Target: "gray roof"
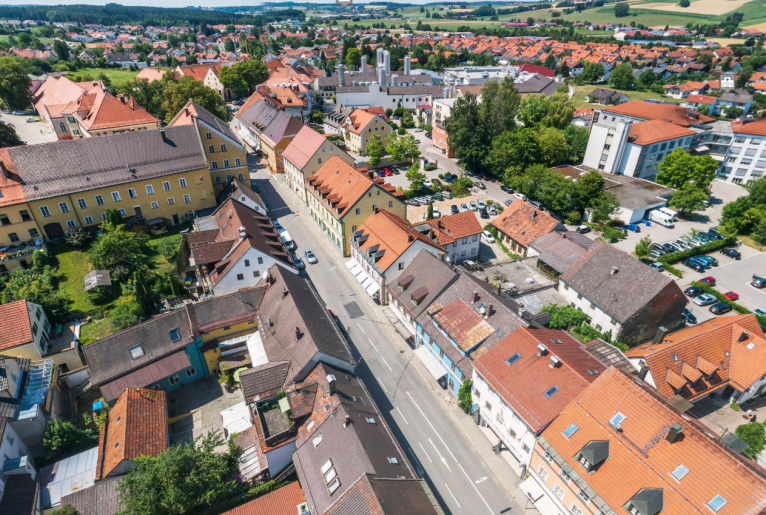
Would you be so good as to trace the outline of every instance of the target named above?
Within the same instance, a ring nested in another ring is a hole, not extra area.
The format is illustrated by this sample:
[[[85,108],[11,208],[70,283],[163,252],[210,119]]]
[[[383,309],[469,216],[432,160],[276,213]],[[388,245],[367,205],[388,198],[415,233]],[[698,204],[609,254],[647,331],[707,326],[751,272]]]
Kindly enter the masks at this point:
[[[119,493],[116,488],[119,484],[119,478],[114,478],[95,482],[91,487],[81,489],[61,498],[61,505],[71,504],[76,510],[79,515],[113,515],[118,512],[120,508]]]
[[[658,205],[670,199],[674,190],[665,186],[644,179],[618,174],[611,174],[603,171],[599,171],[605,181],[604,190],[614,194],[621,206],[627,209],[636,210]],[[563,165],[551,169],[569,178],[575,179],[595,169],[584,165]]]
[[[417,318],[431,303],[458,275],[451,267],[423,248],[400,274],[398,279],[387,286],[390,293],[398,300],[399,304],[405,306],[413,318]],[[412,300],[412,294],[424,288],[429,292],[417,305]],[[401,281],[411,277],[411,282],[407,281],[403,289],[400,285]]]
[[[258,309],[266,291],[265,286],[256,288],[242,289],[235,293],[215,297],[193,304],[193,310],[196,322],[201,331],[209,332],[213,329],[207,325],[219,325],[224,326],[234,324],[233,319],[250,320],[255,319]]]
[[[83,351],[90,370],[90,377],[93,384],[99,385],[107,382],[119,376],[149,364],[194,342],[195,338],[186,309],[179,310],[154,318],[84,346]],[[143,348],[144,356],[134,360],[131,356],[130,349],[140,344]],[[180,340],[172,342],[169,332],[176,328],[180,334]]]
[[[406,83],[415,82],[423,84],[430,84],[434,81],[431,76],[426,74],[404,75],[402,72],[401,74],[391,74],[387,75],[386,82],[390,84],[394,75],[398,76],[399,83]],[[378,82],[378,76],[374,68],[373,71],[364,73],[356,72],[352,75],[348,72],[345,73],[345,84],[351,85],[353,81],[366,82]],[[319,77],[316,79],[319,87],[337,87],[339,84],[339,75],[335,73],[328,77]]]
[[[90,272],[84,276],[85,287],[85,291],[88,291],[95,287],[112,287],[110,273],[108,270],[95,270]]]
[[[278,361],[255,367],[240,373],[240,377],[243,396],[248,404],[254,402],[254,398],[259,395],[275,389],[282,388],[285,384],[290,365],[290,361]]]
[[[741,89],[737,90],[724,92],[719,99],[719,101],[724,102],[729,102],[742,105],[746,104],[752,100],[754,96]]]
[[[264,101],[258,101],[239,116],[240,124],[241,125],[258,134],[262,134],[267,137],[273,142],[277,143],[286,136],[295,135],[299,132],[303,125],[300,120]]]
[[[33,480],[30,475],[24,474],[18,475],[10,475],[6,476],[4,494],[0,503],[0,512],[4,515],[34,515],[38,514],[37,505],[39,494],[39,483]]]
[[[625,355],[616,347],[600,339],[595,339],[583,344],[585,348],[606,367],[613,366],[629,374],[635,374],[636,370]]]
[[[545,234],[530,244],[530,247],[540,253],[538,260],[544,263],[559,273],[566,271],[574,262],[578,258],[593,244],[592,240],[576,232],[568,231],[570,232],[553,232]]]
[[[4,434],[7,421],[15,418],[20,406],[20,402],[23,395],[20,394],[15,398],[0,397],[0,438]],[[0,355],[0,389],[7,388],[7,379],[6,374],[5,359],[15,359],[20,368],[24,373],[22,377],[22,383],[20,386],[20,392],[24,392],[24,390],[29,381],[29,372],[31,360],[24,358]]]
[[[554,94],[556,90],[564,86],[545,76],[538,75],[524,82],[516,84],[516,87],[520,94],[526,94],[539,93],[549,97]]]
[[[9,153],[15,168],[22,181],[27,200],[36,200],[191,171],[207,169],[207,164],[196,127],[190,125],[178,127],[169,127],[162,130],[149,130],[9,148]]]
[[[567,271],[560,275],[560,279],[613,318],[622,323],[646,305],[668,285],[675,284],[673,280],[649,267],[627,253],[598,240],[594,245],[573,264]],[[612,274],[613,267],[617,267],[617,272]]]
[[[608,89],[602,88],[596,88],[590,93],[585,97],[589,97],[602,100],[611,98],[612,96],[616,95],[616,91]]]
[[[350,107],[344,106],[341,104],[336,106],[330,111],[324,114],[324,121],[329,124],[333,126],[338,127],[342,125],[348,117],[355,109],[354,107]]]
[[[139,56],[137,53],[112,53],[104,55],[109,62],[128,61],[133,61],[138,60]]]
[[[226,136],[229,139],[238,145],[240,145],[239,139],[238,139],[229,125],[215,115],[211,113],[195,102],[192,102],[197,114],[198,119],[202,122]]]
[[[423,479],[402,479],[396,480],[380,479],[371,474],[365,474],[356,481],[351,489],[346,492],[336,503],[332,509],[332,515],[378,515],[382,513],[386,515],[433,514],[443,514],[437,502]]]

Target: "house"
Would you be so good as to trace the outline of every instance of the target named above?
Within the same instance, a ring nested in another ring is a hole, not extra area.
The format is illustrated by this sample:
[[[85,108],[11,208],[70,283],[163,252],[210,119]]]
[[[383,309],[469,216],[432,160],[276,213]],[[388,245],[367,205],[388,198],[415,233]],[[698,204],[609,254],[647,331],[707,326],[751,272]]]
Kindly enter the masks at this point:
[[[220,72],[223,65],[219,62],[209,63],[191,65],[186,65],[178,66],[173,70],[177,77],[182,77],[186,76],[191,77],[217,92],[224,101],[230,101],[234,98],[232,91],[224,86],[220,80]]]
[[[425,224],[417,224],[416,228],[422,232],[432,232],[433,239],[446,250],[444,258],[446,262],[457,264],[467,259],[474,259],[478,258],[481,243],[480,239],[483,229],[472,211],[465,212],[425,221]]]
[[[79,59],[88,63],[92,66],[94,67],[98,64],[96,63],[97,55],[90,52],[86,50],[85,50],[78,55]]]
[[[701,323],[693,328],[685,328],[673,333],[659,332],[653,340],[626,352],[629,359],[638,370],[643,381],[668,397],[679,396],[692,403],[708,397],[731,403],[743,404],[766,390],[766,381],[763,377],[766,366],[766,340],[754,315],[736,315]]]
[[[747,115],[753,102],[754,97],[745,90],[741,89],[724,92],[719,98],[718,104],[721,111],[725,111],[728,108],[738,108],[743,111],[743,115]]]
[[[62,132],[69,133],[74,138],[93,137],[159,128],[160,120],[152,115],[132,97],[127,98],[123,95],[115,96],[103,89],[93,88],[90,92],[84,94],[64,108],[61,112],[63,121],[59,122],[60,128],[66,123],[66,129]]]
[[[383,144],[388,136],[392,131],[391,127],[378,114],[374,114],[362,109],[355,109],[348,117],[345,121],[342,127],[342,133],[347,149],[355,152],[361,155],[367,155],[367,148],[372,137],[378,136]]]
[[[378,209],[366,219],[362,225],[352,233],[350,240],[351,259],[346,263],[352,274],[370,296],[383,304],[388,304],[387,286],[395,280],[422,249],[439,256],[445,253],[444,248],[432,238],[421,233],[407,221],[383,209]],[[474,220],[475,216],[470,213]]]
[[[119,499],[120,492],[116,489],[119,484],[119,477],[99,481],[88,488],[80,489],[67,494],[61,497],[61,505],[70,505],[77,510],[78,515],[114,515],[121,509],[120,498]]]
[[[296,509],[305,504],[305,498],[301,489],[301,485],[297,480],[285,486],[281,487],[262,496],[254,499],[244,504],[222,513],[222,515],[296,515]]]
[[[514,331],[475,359],[472,378],[473,386],[474,411],[478,411],[481,424],[489,427],[497,438],[504,444],[519,463],[519,469],[526,472],[536,442],[535,438],[559,415],[561,411],[598,377],[606,368],[601,362],[588,352],[584,346],[564,331],[526,328],[522,327]]]
[[[706,106],[708,110],[708,114],[712,116],[717,116],[720,111],[720,107],[718,104],[719,98],[714,96],[702,95],[689,95],[681,105],[687,108],[697,110],[702,106]]]
[[[199,221],[196,225],[197,231],[185,234],[185,240],[189,250],[189,265],[195,268],[197,276],[201,278],[203,291],[219,295],[230,293],[256,285],[272,266],[276,265],[297,274],[294,259],[270,219],[250,208],[236,198],[230,197],[213,212],[208,219]]]
[[[552,231],[566,231],[564,225],[543,211],[520,199],[515,199],[512,204],[505,209],[498,218],[492,222],[492,226],[496,228],[502,242],[508,246],[511,251],[520,255],[533,257],[529,252],[529,245],[538,238]]]
[[[675,282],[626,253],[601,241],[597,241],[559,277],[558,291],[572,306],[581,309],[590,319],[590,324],[599,332],[612,334],[612,339],[634,346],[654,336],[660,326],[672,328],[682,322],[682,313],[687,301],[683,293]]]
[[[593,118],[594,109],[583,109],[577,108],[574,110],[572,124],[573,125],[580,127],[590,128],[591,122]]]
[[[629,97],[623,93],[617,93],[616,91],[603,88],[596,88],[584,98],[587,102],[605,105],[619,105],[629,101]]]
[[[71,104],[87,93],[105,89],[100,81],[74,82],[64,76],[57,76],[49,75],[41,86],[35,91],[32,102],[38,113],[55,133],[58,139],[71,137],[68,121],[62,113]]]
[[[99,388],[104,399],[112,406],[126,388],[162,388],[169,392],[197,379],[208,372],[200,348],[202,341],[198,329],[189,321],[194,319],[194,305],[188,303],[184,308],[152,318],[137,325],[97,340],[82,348],[90,371],[90,381]]]
[[[540,513],[570,513],[595,514],[598,510],[629,513],[658,514],[706,512],[727,515],[761,512],[766,500],[766,476],[761,468],[714,437],[707,427],[678,411],[669,399],[656,393],[643,382],[610,366],[562,410],[561,414],[538,436],[529,468],[530,477],[520,485]]]
[[[560,232],[555,230],[538,238],[529,245],[537,257],[538,265],[543,269],[558,276],[570,268],[573,263],[593,245],[593,240],[575,231]]]
[[[121,53],[113,52],[104,54],[104,56],[108,64],[113,65],[118,65],[124,68],[132,66],[139,68],[143,68],[147,66],[146,62],[139,61],[139,55],[135,53]]]
[[[235,199],[242,203],[262,216],[267,216],[268,212],[268,207],[257,192],[253,190],[253,188],[236,178],[232,179],[233,190],[231,193],[231,198]]]
[[[298,195],[305,204],[307,200],[306,193],[306,181],[332,156],[337,156],[350,165],[354,165],[354,159],[323,135],[317,132],[308,126],[303,126],[284,151],[283,155],[285,162],[284,166],[288,187]]]
[[[324,114],[323,123],[323,128],[324,134],[342,134],[343,126],[350,115],[354,112],[355,108],[342,105],[343,104],[337,104],[333,109]]]
[[[449,158],[453,158],[455,150],[449,143],[449,136],[444,123],[436,122],[433,126],[431,149]]]
[[[256,144],[255,149],[261,151],[265,154],[267,163],[272,174],[284,173],[285,167],[283,154],[291,142],[303,127],[303,123],[299,120],[282,111],[265,101],[260,100],[243,112],[241,108],[237,119],[240,129],[240,134],[245,133],[245,142],[248,136]]]
[[[410,333],[414,335],[416,331],[415,321],[440,293],[457,278],[458,274],[449,266],[428,250],[422,249],[401,273],[397,281],[388,283],[387,288],[391,309]]]
[[[320,225],[322,230],[342,252],[344,256],[350,256],[351,252],[349,238],[365,220],[379,209],[388,211],[400,218],[406,219],[406,206],[402,200],[403,194],[371,172],[361,172],[337,156],[331,156],[327,161],[313,176],[308,179],[306,188],[309,208],[313,220]]]
[[[670,86],[665,92],[667,96],[678,99],[684,99],[691,95],[703,95],[709,90],[709,86],[706,82],[688,81],[688,82],[681,84]]]
[[[750,119],[747,118],[732,122],[732,129],[734,133],[734,139],[726,154],[725,163],[722,169],[718,172],[718,177],[737,184],[748,184],[760,178],[766,168],[766,160],[762,159],[761,150],[762,143],[766,140],[766,119]]]
[[[247,159],[244,147],[228,124],[190,99],[168,125],[170,127],[193,125],[200,135],[207,160],[209,164],[211,179],[216,197],[220,197],[235,178],[249,187],[250,179],[247,163]]]

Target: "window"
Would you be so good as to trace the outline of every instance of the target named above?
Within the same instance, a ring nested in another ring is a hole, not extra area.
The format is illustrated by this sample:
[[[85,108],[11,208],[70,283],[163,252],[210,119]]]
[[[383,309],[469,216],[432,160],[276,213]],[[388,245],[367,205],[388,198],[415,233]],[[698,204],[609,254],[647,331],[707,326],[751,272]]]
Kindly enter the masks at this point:
[[[181,188],[186,188],[187,186],[187,182],[185,178],[181,178],[180,177],[179,182]]]
[[[13,445],[15,440],[14,439],[10,434],[7,434],[6,436],[6,440],[8,441],[10,445]],[[7,456],[6,459],[7,460],[8,460]]]
[[[226,177],[226,182],[231,182],[232,180],[232,176],[231,174],[227,174]]]
[[[154,201],[152,202],[151,203],[151,208],[153,209],[157,209],[159,206],[158,202]]]
[[[91,224],[93,223],[93,219],[92,216],[86,216],[84,219],[85,223],[87,224]]]
[[[238,173],[237,175],[237,179],[241,181],[245,180],[244,179],[244,177],[242,173]]]
[[[689,472],[689,469],[682,464],[680,464],[671,474],[676,480],[680,482],[680,481]]]
[[[215,182],[216,184],[220,184],[221,183],[220,176],[215,176]]]
[[[488,409],[486,410],[491,412],[492,410],[492,405],[487,401],[485,401],[485,408]]]
[[[22,221],[31,221],[32,219],[27,210],[20,210],[19,213],[21,217]],[[2,197],[2,195],[0,192],[0,197]]]
[[[206,139],[210,140],[211,138],[212,140],[212,136],[211,132],[206,132],[205,135]]]
[[[80,198],[76,200],[80,209],[85,209],[88,207],[86,202],[84,198]]]
[[[553,492],[560,500],[563,499],[564,493],[565,493],[562,487],[557,483],[554,487]]]
[[[21,241],[16,233],[10,233],[9,236],[11,242],[16,242]]]
[[[548,473],[546,469],[541,465],[540,465],[537,472],[538,472],[538,474],[543,480],[544,482],[547,478],[548,476]]]
[[[261,257],[256,258],[258,259],[258,264],[263,264],[263,258]]]
[[[260,276],[260,272],[258,271],[254,271],[253,273],[253,277],[258,277]]]
[[[557,386],[553,386],[544,393],[545,398],[549,398],[559,391],[559,389]]]
[[[130,349],[130,354],[132,359],[135,360],[140,358],[144,356],[145,354],[144,350],[141,344]]]
[[[170,183],[167,181],[163,181],[163,183],[162,183],[164,191],[170,191],[171,189]]]
[[[187,378],[190,378],[196,375],[196,369],[193,367],[190,368],[185,371]]]
[[[579,428],[580,427],[573,423],[562,433],[566,436],[564,437],[570,438]]]
[[[35,336],[36,336],[39,330],[39,327],[37,323],[35,322],[34,322],[32,327],[32,331]]]
[[[506,362],[508,365],[512,365],[522,357],[519,353],[516,353],[506,360]]]
[[[609,420],[609,425],[615,428],[615,429],[619,429],[621,424],[626,418],[626,416],[619,412],[616,415]]]
[[[191,198],[189,194],[185,194],[183,195],[184,201],[184,203],[188,204],[191,203]]]
[[[583,489],[579,489],[577,496],[585,503],[586,507],[590,501],[590,497],[589,496]]]
[[[552,463],[553,461],[553,456],[548,453],[549,452],[544,452],[543,458],[549,463]]]
[[[66,223],[67,227],[70,228],[75,228],[77,225],[75,221],[73,220],[67,220]]]
[[[67,203],[65,202],[59,202],[58,204],[60,209],[62,213],[66,213],[70,211]]]
[[[226,144],[220,144],[220,146],[221,152],[225,152],[227,151]]]
[[[37,229],[31,228],[29,231],[31,237],[35,238],[39,236]]]
[[[95,198],[97,205],[102,205],[105,203],[103,198],[102,195],[95,195]]]
[[[107,216],[106,218],[106,213],[101,213],[101,216],[102,220],[106,220]]]
[[[573,503],[570,508],[570,511],[572,515],[583,515],[583,513],[576,504]]]
[[[215,152],[215,148],[214,145],[208,145],[208,149],[209,153],[213,153]]]
[[[244,275],[242,274],[237,274],[237,280],[244,280]]]
[[[180,382],[179,378],[177,374],[174,375],[167,378],[170,385],[171,386],[172,386]]]
[[[707,503],[707,506],[714,512],[718,512],[727,502],[721,495],[717,494],[712,500]]]
[[[217,161],[211,161],[211,165],[212,169],[218,169],[218,165]]]
[[[114,202],[118,202],[121,201],[121,197],[119,192],[117,191],[115,191],[111,193],[111,197],[112,196]]]
[[[565,470],[562,468],[559,474],[560,477],[564,480],[565,484],[569,484],[571,481],[571,477],[569,473]]]
[[[173,197],[169,197],[167,200],[168,204],[170,205],[174,205],[175,203],[174,199]]]
[[[362,214],[361,213],[361,209],[360,208],[356,208],[355,213],[358,215]]]
[[[154,190],[152,185],[150,184],[145,186],[146,192],[148,195],[152,195],[154,194]]]
[[[125,216],[126,216],[126,210],[124,209],[119,209],[118,211],[120,215]]]

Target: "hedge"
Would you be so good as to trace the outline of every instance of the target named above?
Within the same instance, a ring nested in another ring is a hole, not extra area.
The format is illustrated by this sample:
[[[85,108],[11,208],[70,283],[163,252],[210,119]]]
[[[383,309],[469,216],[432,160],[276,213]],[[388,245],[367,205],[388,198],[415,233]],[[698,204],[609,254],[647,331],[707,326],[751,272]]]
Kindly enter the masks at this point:
[[[728,299],[722,294],[713,288],[703,283],[702,283],[693,280],[692,285],[701,288],[704,292],[712,295],[717,298],[719,302],[723,302],[731,306],[733,310],[740,314],[748,314],[752,313],[751,311],[737,303]]]
[[[670,253],[659,257],[657,261],[659,261],[665,264],[672,264],[695,256],[712,252],[733,244],[736,240],[736,238],[726,238],[728,239],[718,240],[695,247],[688,250]]]

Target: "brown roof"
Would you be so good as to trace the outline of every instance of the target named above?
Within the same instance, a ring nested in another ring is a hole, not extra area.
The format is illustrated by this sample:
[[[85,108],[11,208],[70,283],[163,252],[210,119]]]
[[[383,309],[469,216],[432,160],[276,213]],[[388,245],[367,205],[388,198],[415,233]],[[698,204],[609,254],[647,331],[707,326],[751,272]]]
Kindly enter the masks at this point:
[[[496,219],[492,223],[498,230],[523,246],[526,247],[536,239],[554,230],[559,226],[559,222],[546,213],[537,209],[526,202],[516,198],[511,205]]]
[[[629,135],[629,142],[639,145],[648,145],[662,141],[694,135],[693,131],[664,120],[657,119],[632,124]]]
[[[27,301],[22,300],[0,305],[0,333],[3,337],[0,341],[0,351],[21,345],[32,342],[34,338],[32,333],[31,324],[28,313],[27,306]]]
[[[167,399],[165,390],[127,388],[109,411],[107,422],[101,427],[96,475],[96,480],[102,479],[110,475],[123,460],[133,460],[142,456],[156,456],[167,449],[169,436],[168,427]]]
[[[222,513],[222,515],[297,515],[297,506],[306,502],[298,480],[235,508]]]
[[[642,489],[660,489],[662,494],[661,515],[688,515],[694,513],[712,513],[706,505],[718,494],[727,502],[716,513],[720,515],[755,515],[761,513],[766,505],[766,477],[763,470],[749,460],[731,451],[701,424],[679,413],[669,405],[666,397],[659,395],[642,382],[610,367],[572,401],[542,434],[543,444],[553,447],[556,460],[578,476],[578,482],[587,483],[600,498],[601,504],[620,510]],[[577,462],[578,451],[593,441],[608,442],[608,456],[591,474]],[[666,438],[671,427],[677,424],[682,428],[682,435],[671,443]],[[618,432],[609,422],[618,412],[624,416]],[[688,471],[679,481],[670,475],[682,464]],[[562,433],[573,424],[577,429],[567,437]]]
[[[302,170],[318,150],[328,141],[325,136],[317,132],[305,124],[283,152],[283,157],[293,163],[297,168]]]
[[[479,306],[471,306],[461,299],[457,299],[433,316],[434,320],[440,325],[463,351],[468,352],[494,332],[493,328],[482,316],[477,310]],[[487,304],[485,309],[489,309],[489,305]]]
[[[179,72],[184,76],[189,76],[197,80],[202,82],[211,68],[217,77],[223,65],[219,63],[205,63],[207,64],[202,64],[178,66],[174,71]]]
[[[10,156],[9,149],[0,147],[0,207],[22,203],[27,200],[22,183],[21,179],[16,171],[15,166]]]
[[[541,430],[556,417],[567,404],[575,398],[607,368],[582,346],[564,331],[518,328],[474,361],[475,370],[481,374],[503,398],[535,431]],[[537,357],[540,343],[547,348],[547,354]],[[506,361],[517,353],[521,356],[511,366]],[[560,360],[560,365],[551,367],[553,355]],[[552,394],[545,396],[553,387],[558,389]]]
[[[687,127],[693,124],[714,122],[716,120],[708,116],[697,113],[690,109],[684,108],[675,104],[659,104],[647,102],[639,100],[635,100],[620,105],[607,107],[601,110],[606,112],[621,114],[645,120],[661,119],[683,127]]]
[[[309,180],[311,193],[322,203],[327,206],[329,201],[333,207],[333,213],[339,218],[345,215],[373,185],[373,181],[366,175],[360,172],[337,156],[333,155]]]
[[[446,245],[462,238],[479,234],[484,231],[472,210],[460,213],[430,220],[426,222],[432,226],[436,232],[437,241],[442,245]]]

